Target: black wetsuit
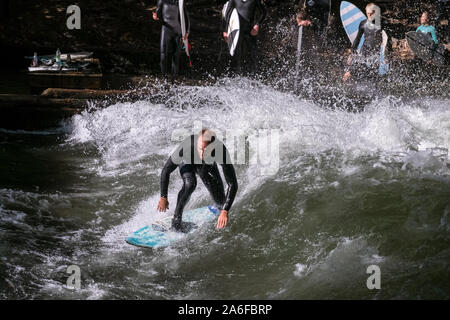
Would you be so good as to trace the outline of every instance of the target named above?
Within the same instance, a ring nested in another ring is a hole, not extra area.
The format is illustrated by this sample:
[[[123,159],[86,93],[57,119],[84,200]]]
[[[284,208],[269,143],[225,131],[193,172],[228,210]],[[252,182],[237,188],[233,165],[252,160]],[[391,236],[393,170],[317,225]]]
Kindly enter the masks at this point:
[[[196,149],[198,135],[194,135],[184,140],[167,161],[161,173],[161,197],[167,198],[170,175],[178,166],[183,180],[183,186],[178,195],[172,226],[176,230],[180,230],[183,211],[185,206],[196,187],[197,183],[196,174],[198,174],[215,202],[219,209],[229,211],[232,205],[237,192],[238,186],[235,171],[228,152],[224,144],[217,140],[211,143],[205,150],[205,155],[210,146],[212,148],[211,157],[205,156],[205,160],[201,160]],[[222,167],[223,173],[228,186],[225,195],[224,186],[217,166],[218,162]],[[190,150],[190,154],[184,154]]]
[[[312,22],[312,27],[314,31],[318,37],[321,43],[323,41],[327,25],[328,25],[328,18],[330,7],[329,0],[305,0],[305,6],[307,15]]]
[[[162,24],[160,48],[160,63],[163,76],[167,76],[170,71],[170,64],[171,66],[171,70],[172,78],[178,75],[179,69],[179,61],[181,52],[182,42],[181,40],[182,36],[179,9],[179,0],[158,0],[156,13]],[[185,6],[184,13],[186,21],[186,29],[189,33],[190,26],[189,19]]]
[[[374,72],[379,66],[380,48],[383,40],[382,37],[382,31],[380,27],[377,27],[366,19],[362,21],[359,26],[357,35],[351,48],[354,55],[349,69],[353,75],[368,77],[369,75],[373,76],[377,76],[379,72]],[[361,48],[359,55],[356,55],[359,44],[363,35],[364,37],[364,42]]]
[[[237,73],[242,73],[242,60],[247,53],[250,59],[250,71],[254,73],[256,65],[256,36],[251,36],[250,32],[255,25],[260,25],[264,20],[266,16],[266,10],[262,0],[229,0],[229,2],[225,16],[223,27],[224,32],[226,32],[233,8],[237,10],[239,16],[240,28],[240,34],[237,46],[233,58],[233,63]],[[257,10],[260,13],[258,19],[256,14]]]

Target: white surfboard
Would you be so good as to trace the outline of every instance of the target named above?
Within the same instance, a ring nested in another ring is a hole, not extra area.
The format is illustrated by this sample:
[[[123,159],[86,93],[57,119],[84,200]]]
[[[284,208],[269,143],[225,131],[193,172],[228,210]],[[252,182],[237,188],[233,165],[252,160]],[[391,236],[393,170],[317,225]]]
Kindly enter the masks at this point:
[[[184,0],[179,0],[179,7],[180,19],[182,35],[184,37],[186,33],[186,23],[184,13]],[[186,54],[188,56],[190,56],[189,52],[188,39],[184,40],[183,41],[184,45]]]
[[[227,27],[228,39],[227,44],[228,42],[229,51],[231,56],[234,56],[235,51],[238,43],[240,31],[240,27],[239,16],[236,9],[233,9],[232,13],[231,14],[229,22]],[[225,19],[225,14],[227,10],[229,3],[230,2],[226,2],[223,8],[222,13],[223,18]]]

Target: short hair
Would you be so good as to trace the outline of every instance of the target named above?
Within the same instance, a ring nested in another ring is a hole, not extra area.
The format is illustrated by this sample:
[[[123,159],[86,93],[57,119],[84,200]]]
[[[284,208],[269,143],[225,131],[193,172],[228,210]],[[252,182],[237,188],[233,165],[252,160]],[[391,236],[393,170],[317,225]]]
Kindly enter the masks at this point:
[[[215,141],[216,136],[215,132],[208,128],[203,128],[201,131],[200,136],[202,136],[202,137],[206,135],[209,140],[205,140],[205,141],[209,141],[209,143],[211,143]],[[208,132],[210,134],[205,134]]]
[[[307,17],[306,11],[303,10],[299,11],[296,15],[296,19],[305,20]]]

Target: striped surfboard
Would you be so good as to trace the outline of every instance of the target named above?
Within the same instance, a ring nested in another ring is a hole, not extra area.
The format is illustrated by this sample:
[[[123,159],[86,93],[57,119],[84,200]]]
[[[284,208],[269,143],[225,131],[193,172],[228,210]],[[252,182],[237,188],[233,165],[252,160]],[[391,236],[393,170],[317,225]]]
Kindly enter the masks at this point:
[[[341,20],[343,24],[345,31],[348,37],[352,44],[353,44],[357,35],[359,26],[362,21],[367,19],[363,12],[357,7],[351,3],[346,1],[342,1],[340,8],[340,12]],[[358,50],[360,49],[364,41],[364,36],[363,36],[358,46]]]

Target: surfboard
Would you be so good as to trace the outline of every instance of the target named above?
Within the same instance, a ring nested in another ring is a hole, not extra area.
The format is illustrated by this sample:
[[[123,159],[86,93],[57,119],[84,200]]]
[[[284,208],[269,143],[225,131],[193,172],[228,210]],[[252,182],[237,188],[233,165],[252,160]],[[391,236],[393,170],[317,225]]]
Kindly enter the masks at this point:
[[[184,0],[179,0],[179,6],[180,20],[182,35],[183,37],[186,33],[186,25],[184,11]],[[188,39],[184,40],[183,39],[184,48],[185,46],[185,51],[187,56],[190,56],[189,50]]]
[[[445,47],[442,45],[436,45],[432,39],[428,34],[420,32],[411,31],[406,33],[406,37],[409,48],[413,51],[414,55],[422,60],[431,62],[436,65],[446,65],[445,52]]]
[[[80,60],[92,58],[93,52],[73,52],[71,53],[67,53],[63,54],[62,53],[60,57],[61,61],[66,61],[68,56],[69,54],[70,56],[72,61],[75,60]],[[47,60],[54,59],[56,55],[52,54],[54,55],[48,55],[38,56],[39,61],[40,60]],[[25,56],[26,59],[32,59],[35,57],[31,56]]]
[[[340,7],[340,14],[342,23],[345,31],[352,45],[357,37],[359,26],[362,21],[367,19],[364,13],[357,7],[353,4],[346,1],[342,1]],[[378,69],[380,75],[385,75],[389,70],[389,64],[385,62],[385,51],[388,39],[386,32],[383,29],[382,34],[383,39],[380,48],[379,71]],[[364,42],[364,36],[362,36],[357,50],[360,51],[362,46]]]
[[[351,3],[346,1],[342,1],[340,7],[340,14],[342,23],[345,31],[352,45],[356,38],[358,32],[359,26],[362,21],[367,19],[363,12],[357,7]],[[364,40],[364,36],[363,36],[358,46],[358,50],[360,50],[363,44]]]
[[[228,38],[227,45],[228,43],[229,51],[231,56],[234,56],[235,51],[238,43],[240,31],[240,27],[239,16],[236,9],[233,9],[230,18],[227,28]],[[226,2],[223,8],[222,13],[223,18],[225,19],[225,14],[227,10],[229,3],[230,2]]]
[[[185,233],[170,231],[171,221],[172,217],[166,217],[166,218],[145,226],[126,237],[125,241],[129,244],[141,247],[153,248],[170,246],[173,243],[185,237]],[[216,206],[208,206],[187,211],[183,213],[183,224],[189,228],[188,234],[194,232],[197,227],[213,220],[217,217],[220,211]]]
[[[298,30],[299,34],[298,32],[297,52],[296,66],[295,79],[294,86],[294,90],[297,90],[298,84],[298,79],[300,66],[301,58],[302,40],[303,30],[303,26],[300,26]]]
[[[385,52],[388,39],[388,37],[385,31],[383,29],[382,34],[382,44],[380,50],[380,57],[379,74],[382,75],[386,75],[389,70],[389,64],[385,62]]]

